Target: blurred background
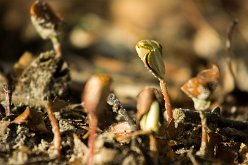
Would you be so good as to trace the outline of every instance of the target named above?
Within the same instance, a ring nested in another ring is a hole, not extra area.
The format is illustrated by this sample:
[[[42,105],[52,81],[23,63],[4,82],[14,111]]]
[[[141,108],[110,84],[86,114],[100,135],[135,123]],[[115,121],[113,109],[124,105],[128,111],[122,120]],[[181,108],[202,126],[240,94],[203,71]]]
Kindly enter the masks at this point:
[[[56,13],[60,15],[66,24],[63,36],[63,57],[69,62],[73,81],[83,83],[92,74],[101,72],[110,74],[114,80],[113,90],[124,100],[134,99],[141,89],[147,85],[158,86],[157,80],[144,68],[143,64],[135,52],[135,44],[142,39],[153,39],[162,43],[166,69],[166,77],[172,99],[175,104],[185,102],[185,97],[180,90],[180,86],[199,71],[214,63],[220,67],[221,73],[221,94],[231,92],[234,88],[236,80],[236,86],[243,91],[247,91],[248,71],[247,67],[248,37],[248,2],[245,0],[203,0],[199,1],[187,0],[179,0],[175,1],[169,0],[74,0],[67,1],[54,0],[47,0]],[[50,41],[41,39],[30,22],[29,9],[34,0],[12,0],[10,1],[0,0],[0,63],[1,67],[8,70],[21,56],[25,51],[29,51],[35,56],[44,51],[52,49]],[[231,51],[228,52],[225,45],[227,36],[227,31],[231,24],[235,19],[239,22],[232,34],[232,42]],[[233,70],[234,70],[235,78],[231,76],[226,63],[227,58],[231,59]]]

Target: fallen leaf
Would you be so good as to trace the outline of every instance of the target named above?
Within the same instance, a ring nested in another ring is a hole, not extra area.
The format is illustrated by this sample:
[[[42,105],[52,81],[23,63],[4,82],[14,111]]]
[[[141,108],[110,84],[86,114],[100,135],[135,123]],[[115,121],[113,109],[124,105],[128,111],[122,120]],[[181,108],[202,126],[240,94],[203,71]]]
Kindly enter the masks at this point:
[[[48,131],[45,124],[44,120],[44,116],[43,113],[36,110],[30,109],[28,106],[23,113],[22,113],[13,120],[12,123],[19,124],[27,123],[31,130],[39,132],[43,133],[47,133]]]
[[[126,122],[121,122],[113,124],[109,127],[108,131],[109,133],[113,133],[115,137],[116,140],[121,143],[128,143],[130,142],[130,138],[125,138],[125,137],[130,135],[128,134],[132,132],[132,128],[129,123],[125,121]]]
[[[19,77],[25,68],[31,64],[31,63],[34,59],[33,55],[29,52],[24,52],[20,58],[19,58],[18,62],[14,64],[14,68],[13,66],[15,72],[17,76],[18,77]]]
[[[219,74],[219,70],[217,66],[215,65],[211,65],[213,66],[209,69],[206,69],[202,71],[195,77],[194,77],[186,82],[181,88],[182,91],[188,96],[192,98],[200,98],[205,99],[209,97],[212,92],[216,87],[218,83]]]
[[[27,123],[28,118],[30,115],[30,108],[28,107],[26,107],[25,111],[15,118],[12,122],[13,123],[18,124]]]

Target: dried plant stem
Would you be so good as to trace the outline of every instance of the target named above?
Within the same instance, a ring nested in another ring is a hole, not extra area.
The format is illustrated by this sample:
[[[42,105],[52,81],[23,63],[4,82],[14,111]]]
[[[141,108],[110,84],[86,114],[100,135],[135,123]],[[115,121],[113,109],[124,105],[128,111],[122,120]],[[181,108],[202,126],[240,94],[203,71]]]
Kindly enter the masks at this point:
[[[167,120],[168,124],[170,123],[173,118],[173,114],[171,105],[169,96],[168,91],[167,89],[165,80],[160,80],[160,86],[164,97],[166,112],[167,110]]]
[[[98,121],[97,117],[93,114],[91,113],[88,115],[89,119],[89,138],[88,142],[89,152],[87,163],[88,165],[92,165],[94,164],[93,160],[94,156],[95,146],[96,132]]]
[[[227,66],[230,72],[230,73],[234,80],[234,86],[236,89],[238,82],[237,84],[237,80],[232,66],[230,55],[232,52],[232,38],[234,30],[237,26],[238,25],[238,21],[236,18],[229,26],[227,30],[226,46],[226,56]]]
[[[206,113],[203,111],[199,111],[200,116],[201,120],[202,130],[201,145],[199,151],[198,150],[197,155],[205,157],[208,157],[209,156],[208,143],[208,134],[207,129],[208,131],[207,122]]]
[[[53,141],[54,145],[55,150],[56,148],[57,154],[57,158],[60,159],[61,157],[61,139],[59,126],[55,117],[53,113],[52,106],[50,103],[47,103],[46,106],[46,108],[48,115],[50,121],[52,126],[52,130],[54,135]]]
[[[11,109],[12,95],[12,90],[9,84],[7,84],[3,86],[3,90],[4,90],[6,105],[5,108],[5,115],[8,116],[11,114]]]
[[[62,52],[61,51],[61,45],[59,39],[56,37],[52,37],[51,39],[55,53],[57,56],[61,56]]]

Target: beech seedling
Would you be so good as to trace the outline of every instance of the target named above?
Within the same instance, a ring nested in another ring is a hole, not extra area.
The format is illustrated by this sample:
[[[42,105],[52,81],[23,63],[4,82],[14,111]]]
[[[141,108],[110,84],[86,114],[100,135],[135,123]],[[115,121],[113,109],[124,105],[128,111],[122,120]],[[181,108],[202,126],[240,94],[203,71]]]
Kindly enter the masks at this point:
[[[35,28],[39,34],[43,39],[50,39],[52,42],[56,55],[61,55],[61,47],[59,39],[61,34],[60,33],[62,28],[61,28],[63,23],[62,20],[52,9],[46,2],[37,0],[33,3],[30,9],[30,12],[31,20]]]
[[[165,106],[167,113],[167,119],[168,123],[170,123],[172,119],[172,115],[173,115],[172,109],[168,92],[165,79],[165,67],[162,54],[162,48],[161,44],[156,41],[152,40],[140,40],[136,45],[136,50],[139,56],[143,62],[146,68],[159,80],[161,89],[164,97],[165,102]]]
[[[200,150],[196,153],[201,156],[208,157],[208,155],[210,155],[208,147],[208,129],[207,125],[206,112],[205,112],[209,107],[211,103],[209,99],[210,96],[215,89],[218,83],[219,74],[219,70],[217,66],[215,65],[211,65],[213,66],[209,69],[204,70],[200,72],[197,76],[187,81],[181,88],[183,92],[193,100],[195,109],[199,112],[201,120],[202,130],[202,136]]]
[[[88,138],[89,154],[87,164],[90,165],[94,164],[93,163],[94,151],[95,142],[96,132],[98,121],[99,116],[101,115],[107,102],[107,97],[110,92],[111,79],[108,75],[100,74],[98,75],[93,75],[86,83],[83,94],[82,95],[82,99],[84,106],[86,112],[87,112],[89,120],[89,140]]]

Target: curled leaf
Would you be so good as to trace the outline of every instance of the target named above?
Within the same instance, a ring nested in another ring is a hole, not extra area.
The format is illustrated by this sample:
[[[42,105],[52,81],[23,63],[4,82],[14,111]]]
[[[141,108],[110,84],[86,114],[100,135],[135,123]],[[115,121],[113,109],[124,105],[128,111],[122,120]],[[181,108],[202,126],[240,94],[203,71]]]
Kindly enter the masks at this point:
[[[29,128],[35,131],[39,132],[44,133],[48,132],[44,121],[44,117],[43,113],[36,110],[31,109],[28,107],[26,107],[25,111],[15,118],[12,122],[12,123],[19,124],[27,123]]]
[[[58,35],[60,26],[61,26],[62,22],[61,18],[56,15],[52,9],[46,2],[37,0],[33,3],[30,9],[31,20],[34,26],[40,35],[43,39],[46,39],[59,36]]]
[[[25,111],[15,118],[12,122],[12,123],[19,124],[23,123],[27,123],[28,118],[30,115],[30,108],[28,107],[26,107]]]
[[[153,75],[159,79],[164,79],[165,73],[165,68],[163,60],[162,51],[162,47],[157,41],[151,40],[140,40],[136,45],[136,50],[139,56],[145,65],[153,74]]]
[[[82,97],[82,98],[84,102],[85,112],[93,114],[98,115],[103,112],[102,111],[106,103],[107,97],[110,92],[111,79],[108,75],[102,74],[98,74],[100,75],[95,75],[90,78],[86,83]]]
[[[204,70],[200,72],[197,76],[187,81],[181,88],[182,91],[188,96],[192,98],[196,98],[205,99],[209,98],[209,97],[214,89],[215,89],[218,83],[219,74],[219,70],[217,66],[215,65],[211,65],[213,66],[209,69]]]

